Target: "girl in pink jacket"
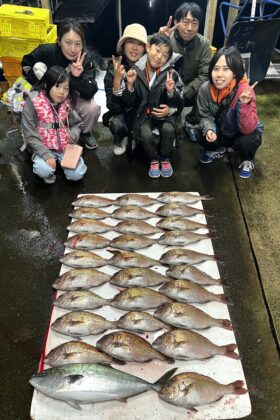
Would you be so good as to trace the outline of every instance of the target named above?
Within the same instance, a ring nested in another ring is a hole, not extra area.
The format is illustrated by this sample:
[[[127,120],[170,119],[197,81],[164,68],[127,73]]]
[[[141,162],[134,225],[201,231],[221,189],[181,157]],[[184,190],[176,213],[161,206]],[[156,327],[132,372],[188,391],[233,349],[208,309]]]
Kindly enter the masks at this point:
[[[251,177],[254,166],[252,162],[256,152],[261,143],[262,131],[263,127],[258,118],[256,107],[256,97],[254,91],[257,81],[250,87],[248,79],[244,76],[245,72],[242,58],[239,52],[235,46],[221,48],[213,57],[210,63],[208,75],[209,81],[204,83],[199,90],[197,102],[198,104],[198,109],[201,119],[197,136],[197,141],[203,151],[200,158],[200,162],[204,164],[208,164],[219,158],[223,157],[226,151],[225,147],[235,149],[241,160],[239,176],[245,178]]]

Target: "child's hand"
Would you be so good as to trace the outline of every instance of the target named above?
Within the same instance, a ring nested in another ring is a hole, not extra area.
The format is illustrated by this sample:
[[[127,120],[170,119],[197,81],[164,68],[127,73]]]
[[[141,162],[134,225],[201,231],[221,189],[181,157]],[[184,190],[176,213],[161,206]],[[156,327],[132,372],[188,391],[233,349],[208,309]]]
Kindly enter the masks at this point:
[[[72,63],[71,66],[71,73],[74,77],[78,77],[82,74],[83,70],[83,63],[86,53],[79,52],[76,62]]]
[[[217,140],[217,136],[215,132],[212,130],[208,130],[206,134],[206,140],[209,142],[213,142]]]
[[[122,63],[122,56],[119,56],[118,60],[116,62],[116,59],[114,55],[112,55],[112,61],[114,69],[114,79],[116,78],[120,80],[122,80],[125,74],[125,70],[124,65],[120,64]]]
[[[172,70],[171,70],[167,72],[166,82],[165,85],[166,89],[169,94],[173,94],[175,85],[175,82],[172,77]]]
[[[170,107],[168,105],[164,104],[160,104],[160,108],[153,108],[151,113],[152,115],[153,116],[159,118],[163,118],[167,116],[169,116],[170,111]]]
[[[55,161],[54,157],[52,157],[48,159],[47,162],[49,166],[53,169],[56,169],[56,159]]]
[[[178,27],[179,23],[178,23],[172,27],[171,28],[172,20],[172,16],[169,17],[169,18],[166,26],[160,27],[159,32],[159,34],[165,36],[169,38],[172,32]]]
[[[131,69],[127,72],[126,76],[127,84],[127,88],[130,90],[132,90],[134,83],[137,77],[137,72],[135,70]]]
[[[242,103],[249,104],[252,98],[252,92],[255,87],[258,83],[259,82],[255,82],[252,86],[249,85],[248,89],[245,90],[240,94],[239,99],[240,102]]]

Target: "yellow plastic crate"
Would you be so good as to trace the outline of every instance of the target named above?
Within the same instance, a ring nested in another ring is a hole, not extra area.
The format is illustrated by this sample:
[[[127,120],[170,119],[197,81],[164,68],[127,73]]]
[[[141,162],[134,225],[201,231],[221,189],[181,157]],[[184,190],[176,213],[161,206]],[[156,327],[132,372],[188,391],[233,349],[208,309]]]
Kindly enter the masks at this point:
[[[3,72],[7,81],[9,82],[8,78],[16,78],[22,74],[21,59],[16,58],[12,57],[0,57],[0,60],[2,64],[3,68]]]
[[[30,53],[34,49],[40,44],[47,43],[55,43],[57,39],[57,25],[50,25],[48,29],[47,35],[46,39],[42,40],[34,39],[7,38],[6,37],[0,38],[0,56],[9,56],[21,58],[26,54]]]
[[[47,36],[47,30],[50,24],[50,16],[49,9],[35,8],[5,4],[0,7],[0,37],[12,37],[28,39],[33,39],[44,40]]]

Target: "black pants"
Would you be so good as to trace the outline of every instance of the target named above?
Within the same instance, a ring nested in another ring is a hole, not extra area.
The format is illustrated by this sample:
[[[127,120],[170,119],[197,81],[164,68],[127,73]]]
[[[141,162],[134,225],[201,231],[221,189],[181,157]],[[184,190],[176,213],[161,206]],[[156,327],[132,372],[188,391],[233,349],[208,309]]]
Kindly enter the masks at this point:
[[[196,94],[193,98],[189,99],[184,99],[184,107],[192,107],[191,111],[185,116],[185,121],[189,123],[190,124],[195,125],[199,124],[200,120],[200,119],[197,107],[197,96]]]
[[[219,135],[216,141],[211,143],[207,141],[200,131],[196,131],[197,142],[204,150],[209,151],[214,151],[223,146],[226,147],[230,147],[238,153],[242,161],[247,160],[251,161],[254,157],[257,150],[261,143],[261,135],[258,131],[254,131],[254,132],[248,135],[243,135],[241,134],[235,137],[231,138]]]
[[[110,118],[108,126],[110,130],[114,137],[114,144],[120,144],[124,138],[128,136],[130,129],[130,125],[129,121],[128,114],[116,114],[118,115],[114,115]]]
[[[139,139],[146,154],[150,161],[153,160],[159,160],[170,159],[172,151],[173,143],[176,136],[175,128],[171,122],[164,120],[158,120],[148,117],[146,117],[140,129],[140,137]],[[154,128],[158,128],[160,134],[158,136],[152,132]]]

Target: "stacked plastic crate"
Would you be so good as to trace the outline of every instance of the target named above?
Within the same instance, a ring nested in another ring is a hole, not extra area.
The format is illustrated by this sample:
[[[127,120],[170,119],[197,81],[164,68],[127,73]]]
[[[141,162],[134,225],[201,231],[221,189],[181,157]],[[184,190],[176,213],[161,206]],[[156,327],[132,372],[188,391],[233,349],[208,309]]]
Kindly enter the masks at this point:
[[[14,82],[22,73],[21,65],[22,57],[30,52],[40,44],[47,43],[52,43],[56,42],[57,36],[57,26],[50,24],[50,13],[48,9],[27,7],[5,4],[0,7],[0,62],[2,63],[4,75],[10,87]]]

